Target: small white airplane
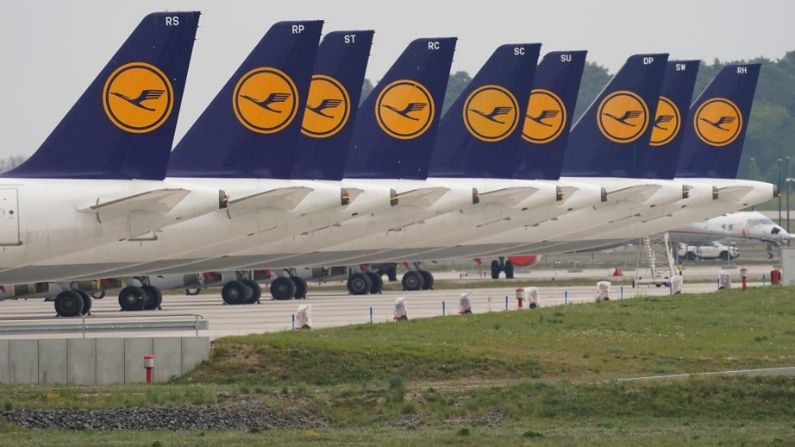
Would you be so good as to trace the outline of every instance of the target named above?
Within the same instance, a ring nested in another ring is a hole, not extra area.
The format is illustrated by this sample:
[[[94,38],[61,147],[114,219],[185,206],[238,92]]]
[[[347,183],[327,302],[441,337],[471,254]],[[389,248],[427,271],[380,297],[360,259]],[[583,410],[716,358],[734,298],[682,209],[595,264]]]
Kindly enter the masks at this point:
[[[723,215],[698,223],[694,223],[680,227],[669,232],[675,240],[690,242],[710,240],[728,240],[734,242],[745,240],[754,240],[777,245],[785,244],[794,236],[759,211],[742,211]]]

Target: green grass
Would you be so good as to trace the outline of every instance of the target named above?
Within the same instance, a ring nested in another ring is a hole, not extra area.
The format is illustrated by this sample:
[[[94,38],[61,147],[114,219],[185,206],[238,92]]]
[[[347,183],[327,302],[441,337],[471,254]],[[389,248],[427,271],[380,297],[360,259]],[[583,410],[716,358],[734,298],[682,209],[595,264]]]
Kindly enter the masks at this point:
[[[703,377],[645,382],[616,382],[615,377],[795,365],[795,294],[792,289],[769,288],[711,294],[639,299],[521,311],[415,320],[409,322],[224,338],[214,342],[212,359],[173,383],[150,386],[65,387],[0,386],[0,400],[8,408],[38,407],[83,408],[224,403],[257,400],[274,409],[303,409],[329,420],[330,428],[314,430],[280,429],[258,432],[31,432],[0,420],[0,445],[214,446],[219,445],[583,445],[795,445],[795,377]]]

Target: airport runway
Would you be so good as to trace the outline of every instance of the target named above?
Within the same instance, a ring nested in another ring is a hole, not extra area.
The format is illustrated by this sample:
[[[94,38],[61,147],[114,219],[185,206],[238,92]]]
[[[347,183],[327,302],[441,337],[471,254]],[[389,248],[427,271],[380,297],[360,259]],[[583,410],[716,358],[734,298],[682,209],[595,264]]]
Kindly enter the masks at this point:
[[[380,295],[353,296],[337,292],[311,292],[307,300],[274,301],[265,299],[261,304],[234,306],[223,305],[219,294],[207,294],[196,296],[164,295],[162,311],[120,312],[116,298],[111,296],[95,301],[92,313],[85,321],[89,329],[85,337],[181,336],[195,334],[193,330],[160,330],[129,329],[91,333],[91,323],[178,321],[183,323],[194,320],[194,313],[209,322],[209,331],[201,330],[199,335],[208,335],[212,338],[224,336],[290,330],[292,326],[292,317],[300,304],[312,304],[312,328],[349,325],[370,322],[370,307],[374,323],[392,321],[395,298],[406,295],[409,319],[443,315],[443,306],[446,315],[457,315],[459,296],[468,290],[463,288],[453,290],[436,290],[417,292],[386,292]],[[64,338],[83,337],[81,330],[21,332],[13,330],[15,325],[24,325],[51,329],[60,324],[81,324],[81,318],[64,319],[55,317],[52,303],[41,300],[0,301],[0,339],[17,338]],[[507,295],[507,310],[518,310],[514,287],[472,289],[471,301],[473,313],[505,311]],[[595,286],[540,287],[541,307],[564,305],[564,299],[571,304],[595,301],[596,290]],[[623,286],[623,299],[630,299],[638,295],[656,296],[669,294],[668,288],[644,287],[639,289]],[[709,292],[717,290],[714,283],[685,284],[685,292]],[[621,287],[613,286],[610,299],[621,299]]]

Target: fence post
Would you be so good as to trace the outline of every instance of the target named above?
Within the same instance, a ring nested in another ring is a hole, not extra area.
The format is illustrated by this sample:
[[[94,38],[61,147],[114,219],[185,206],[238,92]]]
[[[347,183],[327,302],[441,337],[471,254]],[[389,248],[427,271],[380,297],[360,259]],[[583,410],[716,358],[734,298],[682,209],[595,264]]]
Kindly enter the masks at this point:
[[[564,304],[568,304],[568,293],[567,289],[564,289]]]
[[[372,323],[373,323],[373,308],[371,305],[369,308],[369,322]]]
[[[443,300],[442,303],[442,315],[445,316],[446,316],[446,301]]]

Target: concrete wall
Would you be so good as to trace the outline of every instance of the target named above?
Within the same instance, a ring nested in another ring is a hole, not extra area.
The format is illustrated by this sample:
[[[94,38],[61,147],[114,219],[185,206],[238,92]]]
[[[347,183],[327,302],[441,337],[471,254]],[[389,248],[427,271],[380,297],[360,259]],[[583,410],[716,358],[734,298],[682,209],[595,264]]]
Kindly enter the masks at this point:
[[[0,384],[74,384],[78,385],[140,383],[145,382],[145,370],[143,366],[143,356],[150,353],[155,355],[155,382],[164,382],[188,372],[203,361],[209,359],[210,349],[209,337],[164,337],[160,338],[115,338],[67,339],[0,340]]]

